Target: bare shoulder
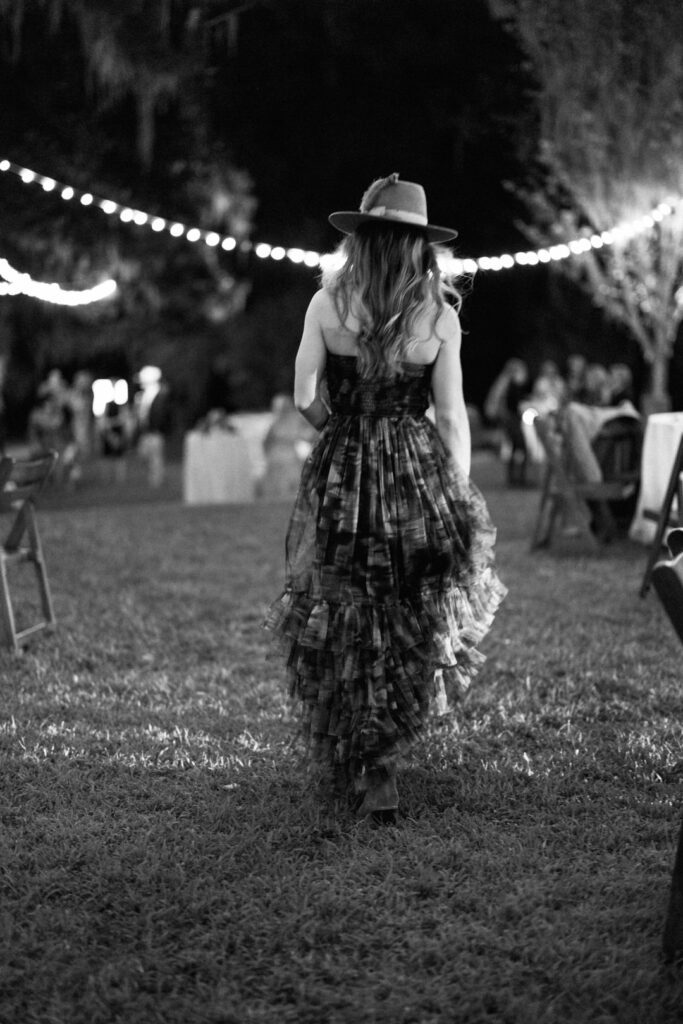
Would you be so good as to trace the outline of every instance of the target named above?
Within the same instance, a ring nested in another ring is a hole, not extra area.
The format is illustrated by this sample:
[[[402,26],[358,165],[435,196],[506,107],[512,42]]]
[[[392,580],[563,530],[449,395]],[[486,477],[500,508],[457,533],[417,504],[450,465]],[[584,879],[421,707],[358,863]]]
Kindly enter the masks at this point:
[[[312,295],[308,308],[307,314],[315,318],[321,325],[326,326],[334,319],[338,320],[336,313],[333,297],[327,289],[321,288]]]
[[[457,312],[452,306],[447,304],[441,310],[437,319],[436,326],[436,330],[439,336],[445,341],[459,341],[461,334],[460,320]]]
[[[459,320],[456,312],[449,304],[436,309],[431,305],[422,310],[416,319],[413,329],[417,340],[423,342],[437,343],[441,344],[448,337],[455,335],[459,330]]]

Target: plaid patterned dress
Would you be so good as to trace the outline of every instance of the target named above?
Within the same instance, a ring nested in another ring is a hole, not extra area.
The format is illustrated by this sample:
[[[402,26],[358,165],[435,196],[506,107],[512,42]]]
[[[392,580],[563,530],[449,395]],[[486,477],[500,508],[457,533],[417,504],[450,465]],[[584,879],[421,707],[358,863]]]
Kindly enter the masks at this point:
[[[337,768],[349,782],[378,767],[391,770],[421,730],[431,708],[442,714],[467,687],[483,658],[475,647],[487,631],[505,591],[493,568],[494,531],[482,497],[450,459],[434,425],[424,416],[429,404],[432,367],[405,363],[397,379],[360,379],[354,357],[329,353],[326,370],[332,413],[304,467],[286,538],[286,582],[283,594],[270,606],[265,625],[276,633],[285,654],[290,692],[301,704],[303,730],[312,760]]]

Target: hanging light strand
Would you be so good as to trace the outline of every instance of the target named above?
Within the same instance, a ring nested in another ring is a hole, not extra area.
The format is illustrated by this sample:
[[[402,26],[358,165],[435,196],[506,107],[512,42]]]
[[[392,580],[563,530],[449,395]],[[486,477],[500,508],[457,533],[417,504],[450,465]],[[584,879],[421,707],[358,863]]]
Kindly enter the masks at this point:
[[[117,216],[124,223],[130,223],[194,243],[201,242],[210,247],[230,251],[238,248],[243,251],[253,251],[259,259],[285,260],[312,268],[329,266],[336,257],[300,248],[288,248],[263,242],[257,243],[210,231],[175,220],[148,213],[64,184],[8,160],[0,160],[0,172],[9,172],[20,178],[23,183],[39,185],[47,192],[57,192],[64,201],[77,201],[83,205],[98,208],[107,216]],[[658,222],[673,214],[682,201],[680,197],[669,197],[646,214],[603,231],[539,249],[474,258],[463,258],[452,256],[440,257],[439,264],[443,272],[453,276],[472,275],[479,271],[496,272],[520,266],[533,266],[564,260],[625,241],[652,230]]]
[[[27,274],[17,270],[5,258],[0,258],[0,296],[23,295],[60,305],[69,306],[87,305],[112,296],[117,289],[116,282],[110,278],[95,286],[82,290],[64,290],[59,284],[36,281]]]
[[[0,172],[15,174],[25,185],[37,185],[47,192],[56,192],[64,202],[80,202],[82,206],[97,208],[109,217],[117,216],[122,223],[132,223],[139,227],[146,227],[158,233],[166,233],[177,239],[183,238],[192,243],[202,243],[211,248],[219,247],[228,252],[238,248],[242,251],[253,250],[259,258],[270,258],[277,261],[287,258],[293,263],[316,268],[320,263],[320,254],[310,250],[273,246],[263,243],[254,245],[250,240],[238,240],[233,236],[206,230],[177,220],[156,215],[78,189],[5,159],[0,161]]]
[[[520,266],[532,266],[560,261],[621,242],[626,242],[653,229],[655,225],[673,214],[682,200],[677,197],[669,197],[654,208],[647,214],[619,224],[608,230],[583,236],[565,243],[557,244],[535,250],[523,251],[492,256],[484,256],[474,259],[450,257],[442,261],[442,266],[455,274],[473,274],[480,270],[495,272]]]

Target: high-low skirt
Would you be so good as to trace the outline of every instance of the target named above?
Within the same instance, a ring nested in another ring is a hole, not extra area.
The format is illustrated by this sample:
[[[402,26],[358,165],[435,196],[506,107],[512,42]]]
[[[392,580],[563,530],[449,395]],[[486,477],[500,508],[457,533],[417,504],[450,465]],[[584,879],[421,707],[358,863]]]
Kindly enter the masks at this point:
[[[342,770],[350,781],[377,768],[392,769],[421,732],[431,712],[444,713],[463,695],[484,659],[477,649],[506,590],[496,574],[493,556],[495,533],[482,495],[451,460],[433,423],[424,416],[381,417],[332,415],[304,466],[286,537],[286,578],[284,591],[270,607],[264,625],[274,633],[285,659],[290,694],[299,704],[301,728],[311,760]]]

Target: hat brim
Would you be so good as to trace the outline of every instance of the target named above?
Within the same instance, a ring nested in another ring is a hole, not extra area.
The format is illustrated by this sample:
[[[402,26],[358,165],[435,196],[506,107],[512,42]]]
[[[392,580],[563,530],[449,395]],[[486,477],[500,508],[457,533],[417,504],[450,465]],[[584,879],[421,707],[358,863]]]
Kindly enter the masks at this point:
[[[384,216],[380,216],[354,211],[338,211],[329,215],[328,220],[336,228],[346,234],[351,234],[361,223],[369,223],[390,224],[402,227],[415,228],[424,232],[428,240],[434,242],[444,242],[457,238],[458,232],[453,229],[429,224],[425,225],[414,224],[409,222]]]

